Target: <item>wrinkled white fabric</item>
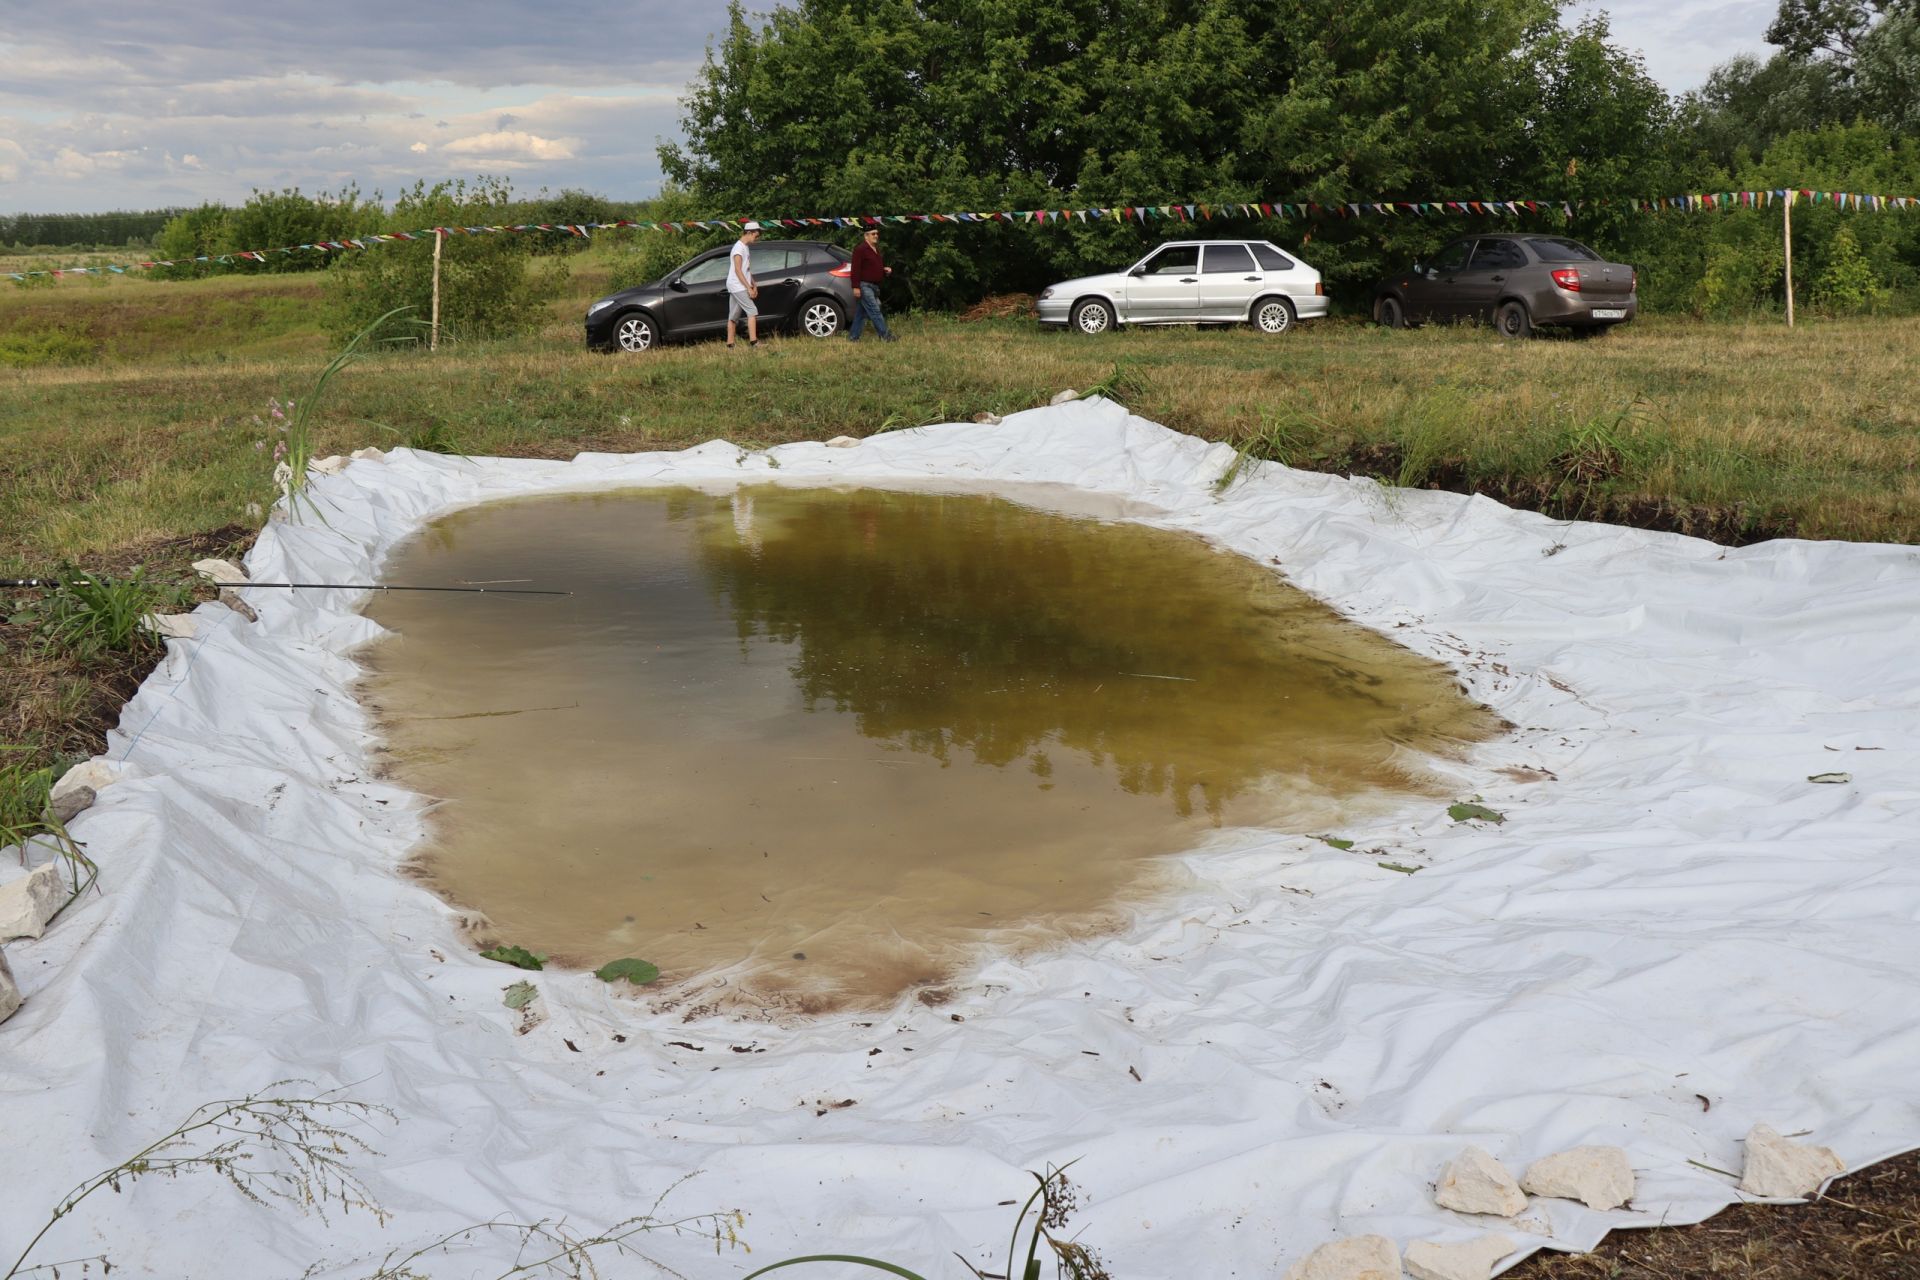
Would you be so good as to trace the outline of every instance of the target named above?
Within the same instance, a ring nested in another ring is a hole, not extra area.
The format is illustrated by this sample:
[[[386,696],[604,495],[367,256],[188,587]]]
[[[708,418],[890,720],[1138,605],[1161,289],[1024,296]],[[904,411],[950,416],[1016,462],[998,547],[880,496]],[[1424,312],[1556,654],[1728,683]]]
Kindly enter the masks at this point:
[[[418,799],[376,779],[350,651],[376,634],[351,591],[249,592],[261,621],[209,604],[127,708],[107,753],[120,772],[72,827],[101,867],[101,886],[40,941],[8,948],[27,1004],[0,1029],[0,1242],[22,1242],[69,1186],[140,1148],[200,1103],[297,1076],[393,1107],[401,1123],[367,1134],[383,1154],[355,1161],[395,1220],[307,1217],[248,1203],[213,1178],[143,1181],[92,1202],[52,1231],[36,1258],[110,1253],[131,1275],[362,1276],[380,1254],[504,1212],[593,1226],[638,1212],[684,1173],[669,1210],[743,1207],[752,1256],[659,1239],[648,1248],[694,1277],[737,1275],[791,1252],[860,1251],[948,1275],[953,1254],[993,1262],[1031,1168],[1078,1158],[1082,1237],[1127,1276],[1273,1276],[1336,1235],[1455,1240],[1485,1225],[1433,1206],[1434,1178],[1470,1142],[1514,1167],[1581,1143],[1624,1147],[1638,1178],[1633,1205],[1610,1214],[1539,1200],[1505,1230],[1525,1249],[1589,1247],[1610,1227],[1699,1220],[1736,1198],[1732,1181],[1686,1162],[1739,1170],[1742,1136],[1759,1120],[1833,1148],[1853,1168],[1920,1144],[1920,551],[1902,546],[1777,541],[1747,548],[1517,513],[1490,501],[1260,466],[1222,495],[1213,487],[1232,455],[1096,400],[860,442],[529,461],[392,452],[314,482],[325,522],[270,523],[247,562],[255,581],[369,581],[395,543],[447,510],[510,494],[677,483],[1065,484],[1149,505],[1148,522],[1201,534],[1276,569],[1350,616],[1456,668],[1465,687],[1516,725],[1457,772],[1459,792],[1508,815],[1504,826],[1456,822],[1425,801],[1358,831],[1353,852],[1287,834],[1230,831],[1185,857],[1195,888],[1147,910],[1123,933],[970,974],[954,1003],[789,1027],[680,1020],[577,973],[517,974],[462,947],[449,908],[395,871],[424,825]],[[523,1037],[500,991],[523,975],[538,985],[549,1019]],[[443,1274],[497,1274],[469,1254]],[[1520,782],[1500,769],[1549,770],[1558,781]]]

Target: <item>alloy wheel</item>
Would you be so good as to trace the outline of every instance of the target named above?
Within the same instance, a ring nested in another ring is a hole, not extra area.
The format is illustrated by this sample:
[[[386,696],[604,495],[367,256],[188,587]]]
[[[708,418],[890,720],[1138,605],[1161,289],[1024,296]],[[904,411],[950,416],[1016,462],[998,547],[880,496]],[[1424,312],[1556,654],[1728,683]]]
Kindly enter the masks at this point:
[[[651,322],[643,316],[633,315],[621,320],[616,330],[616,342],[621,350],[631,352],[644,352],[654,344],[655,331]]]
[[[838,332],[841,326],[841,315],[838,307],[829,302],[822,300],[813,303],[806,308],[802,316],[803,329],[811,336],[817,338],[828,338]]]

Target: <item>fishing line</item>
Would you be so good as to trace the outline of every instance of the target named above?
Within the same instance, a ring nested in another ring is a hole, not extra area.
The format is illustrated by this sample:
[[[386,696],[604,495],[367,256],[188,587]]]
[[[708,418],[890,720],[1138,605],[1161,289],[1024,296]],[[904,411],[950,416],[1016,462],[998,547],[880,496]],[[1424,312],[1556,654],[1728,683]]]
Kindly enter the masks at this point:
[[[250,582],[221,582],[208,584],[223,589],[244,589],[249,588],[405,591],[562,596],[574,595],[571,591],[473,586],[434,586],[355,583],[320,583]],[[0,589],[57,589],[67,581],[90,581],[86,579],[68,580],[44,578],[0,578]]]

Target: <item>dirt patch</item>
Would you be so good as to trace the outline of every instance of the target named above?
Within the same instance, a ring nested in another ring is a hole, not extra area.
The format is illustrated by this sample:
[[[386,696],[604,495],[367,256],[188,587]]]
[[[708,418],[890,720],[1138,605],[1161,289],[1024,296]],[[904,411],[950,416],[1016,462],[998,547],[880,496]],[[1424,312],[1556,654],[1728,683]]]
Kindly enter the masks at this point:
[[[989,296],[963,311],[956,317],[963,322],[975,322],[983,320],[1024,317],[1032,314],[1036,301],[1035,295],[1023,293],[1011,293]]]
[[[1708,1277],[1744,1280],[1920,1280],[1920,1151],[1884,1162],[1840,1180],[1820,1200],[1801,1206],[1740,1205],[1693,1226],[1614,1232],[1594,1252],[1580,1255],[1541,1254],[1507,1273],[1508,1280],[1691,1280]]]
[[[1409,480],[1405,487],[1487,496],[1511,507],[1538,512],[1555,519],[1596,521],[1650,530],[1680,533],[1736,547],[1799,534],[1795,519],[1757,512],[1744,503],[1721,505],[1679,503],[1643,494],[1606,492],[1564,477],[1472,475],[1466,458],[1444,457],[1432,462],[1419,477],[1405,477],[1406,454],[1397,443],[1374,443],[1354,447],[1335,457],[1298,464],[1310,470],[1364,476],[1392,486]]]

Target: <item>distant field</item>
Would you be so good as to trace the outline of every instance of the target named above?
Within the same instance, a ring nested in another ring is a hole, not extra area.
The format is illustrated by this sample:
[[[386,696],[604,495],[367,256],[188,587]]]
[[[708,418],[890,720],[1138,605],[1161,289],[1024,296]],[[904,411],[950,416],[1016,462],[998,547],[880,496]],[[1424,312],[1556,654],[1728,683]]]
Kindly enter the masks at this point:
[[[1522,506],[1700,532],[1734,542],[1778,534],[1920,542],[1920,413],[1910,383],[1920,359],[1920,319],[1811,321],[1790,332],[1773,321],[1742,325],[1648,319],[1594,342],[1548,339],[1512,346],[1476,329],[1395,333],[1341,320],[1271,339],[1246,329],[1125,331],[1095,339],[1039,330],[1028,321],[903,317],[902,342],[886,348],[792,338],[730,355],[713,342],[626,358],[582,351],[579,320],[585,301],[604,289],[607,263],[590,253],[571,259],[572,284],[542,333],[514,341],[377,357],[336,380],[323,411],[327,451],[410,442],[466,452],[570,457],[575,451],[671,448],[722,436],[747,445],[870,432],[1041,405],[1059,389],[1105,382],[1135,411],[1188,433],[1243,443],[1293,465],[1372,475],[1389,483],[1479,490]],[[269,491],[251,420],[271,396],[301,396],[329,353],[320,324],[323,278],[315,274],[167,283],[132,277],[0,292],[0,573],[43,569],[58,559],[122,558],[139,547],[229,525]]]

